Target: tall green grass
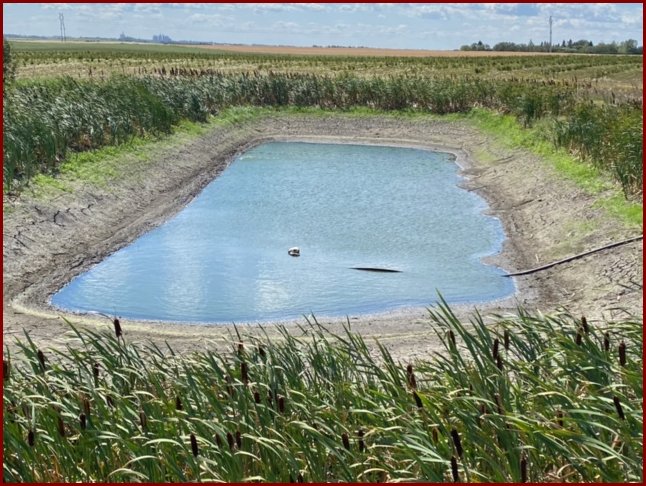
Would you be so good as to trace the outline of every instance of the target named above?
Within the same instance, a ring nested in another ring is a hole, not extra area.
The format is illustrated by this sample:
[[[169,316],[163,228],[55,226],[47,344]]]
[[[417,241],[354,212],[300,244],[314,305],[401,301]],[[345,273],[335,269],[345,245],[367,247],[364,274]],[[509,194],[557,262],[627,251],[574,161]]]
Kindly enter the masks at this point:
[[[401,480],[493,482],[547,481],[642,481],[642,322],[630,317],[614,322],[592,322],[563,313],[551,317],[519,311],[517,315],[501,316],[488,326],[477,313],[468,324],[459,321],[444,303],[430,312],[430,322],[444,349],[422,361],[395,360],[379,342],[375,358],[363,338],[348,327],[332,331],[312,318],[297,331],[280,328],[282,339],[232,334],[227,352],[206,351],[180,356],[169,347],[129,343],[127,322],[118,326],[122,333],[70,330],[66,351],[40,350],[27,336],[19,343],[20,355],[4,356],[4,481],[155,481],[307,481],[394,481]]]
[[[514,115],[526,126],[548,117],[555,120],[554,143],[591,160],[619,180],[627,196],[642,193],[641,145],[643,129],[640,106],[627,103],[596,107],[578,99],[575,88],[569,84],[513,78],[503,80],[468,76],[427,77],[410,75],[363,78],[351,74],[329,75],[274,73],[235,73],[213,72],[203,75],[191,70],[187,76],[173,70],[167,75],[135,77],[115,77],[105,81],[75,81],[70,78],[40,82],[34,81],[19,83],[6,98],[4,138],[4,189],[27,181],[36,173],[43,170],[54,170],[69,150],[78,151],[121,142],[133,136],[153,132],[167,132],[181,119],[200,121],[224,108],[238,106],[281,107],[316,107],[327,109],[345,110],[361,107],[386,111],[411,110],[435,114],[465,113],[478,106]]]

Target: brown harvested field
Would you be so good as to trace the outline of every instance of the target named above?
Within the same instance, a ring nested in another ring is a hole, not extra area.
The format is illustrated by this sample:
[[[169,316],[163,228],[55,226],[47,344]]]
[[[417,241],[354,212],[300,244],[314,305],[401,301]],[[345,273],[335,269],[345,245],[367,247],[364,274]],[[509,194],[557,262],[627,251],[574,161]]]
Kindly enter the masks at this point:
[[[354,56],[377,57],[481,57],[504,56],[551,55],[556,54],[543,53],[484,51],[435,50],[391,49],[359,47],[307,47],[285,46],[253,45],[235,45],[219,44],[206,46],[190,46],[231,52],[269,54],[283,54],[325,56]]]

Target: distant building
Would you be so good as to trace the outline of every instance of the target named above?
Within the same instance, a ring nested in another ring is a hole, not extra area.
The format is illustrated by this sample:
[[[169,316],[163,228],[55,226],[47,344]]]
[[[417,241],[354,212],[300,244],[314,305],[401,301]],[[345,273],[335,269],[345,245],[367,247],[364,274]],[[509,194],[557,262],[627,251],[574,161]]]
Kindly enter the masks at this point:
[[[170,37],[163,34],[158,34],[160,35],[154,35],[152,38],[153,42],[158,43],[164,44],[168,44],[173,42],[171,38]]]

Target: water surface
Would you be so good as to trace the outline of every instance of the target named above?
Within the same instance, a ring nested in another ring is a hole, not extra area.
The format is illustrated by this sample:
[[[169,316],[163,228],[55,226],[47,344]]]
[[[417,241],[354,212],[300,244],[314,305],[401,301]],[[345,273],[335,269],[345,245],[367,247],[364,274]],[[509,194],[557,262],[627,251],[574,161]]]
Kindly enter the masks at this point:
[[[225,172],[206,187],[186,208],[160,227],[154,229],[72,281],[51,299],[55,307],[78,312],[96,311],[128,318],[193,322],[235,322],[289,319],[312,313],[318,316],[377,312],[404,307],[432,305],[439,290],[449,303],[480,302],[509,296],[515,291],[511,279],[501,277],[502,270],[481,263],[481,257],[499,252],[504,237],[499,220],[482,214],[486,207],[481,197],[459,188],[458,169],[451,154],[408,148],[356,145],[273,142],[260,145],[237,158]],[[401,274],[357,271],[351,267],[374,267],[401,270]],[[300,246],[301,257],[288,256],[288,248]]]

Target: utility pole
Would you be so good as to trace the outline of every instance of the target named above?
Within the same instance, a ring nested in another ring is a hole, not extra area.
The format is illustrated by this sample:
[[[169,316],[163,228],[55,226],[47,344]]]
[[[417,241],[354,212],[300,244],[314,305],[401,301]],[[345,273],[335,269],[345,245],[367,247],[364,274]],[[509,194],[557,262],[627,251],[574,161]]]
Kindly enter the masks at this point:
[[[549,21],[549,51],[551,54],[552,50],[552,29],[553,19],[551,15],[550,14]]]
[[[66,41],[66,34],[64,21],[64,17],[63,13],[59,13],[59,17],[61,37],[61,41],[64,42]]]

